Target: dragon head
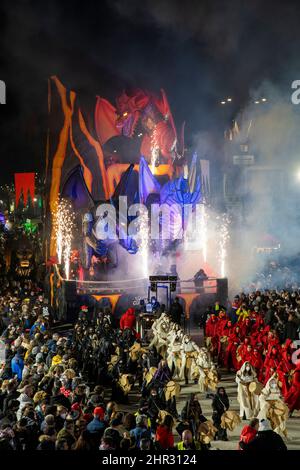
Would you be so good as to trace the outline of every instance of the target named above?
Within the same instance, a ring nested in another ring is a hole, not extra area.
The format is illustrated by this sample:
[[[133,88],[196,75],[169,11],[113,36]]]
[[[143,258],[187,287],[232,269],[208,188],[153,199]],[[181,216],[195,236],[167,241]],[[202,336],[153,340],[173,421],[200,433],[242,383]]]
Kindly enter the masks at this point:
[[[116,99],[118,118],[117,116],[116,126],[123,135],[127,137],[133,137],[143,110],[149,101],[149,96],[147,96],[143,90],[138,90],[129,96],[125,91]]]

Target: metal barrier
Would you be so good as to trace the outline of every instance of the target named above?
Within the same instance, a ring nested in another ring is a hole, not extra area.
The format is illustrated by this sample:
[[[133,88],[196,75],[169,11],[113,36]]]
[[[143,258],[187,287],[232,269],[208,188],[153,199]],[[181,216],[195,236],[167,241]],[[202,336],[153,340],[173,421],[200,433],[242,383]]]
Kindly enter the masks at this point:
[[[76,289],[78,294],[105,294],[103,293],[112,294],[120,294],[124,293],[140,291],[145,293],[146,296],[149,280],[146,278],[137,278],[135,279],[130,279],[113,281],[82,281],[76,280]]]
[[[121,293],[128,290],[135,291],[140,289],[147,292],[149,284],[149,278],[136,278],[134,279],[99,281],[63,280],[68,283],[76,282],[76,289],[79,294],[98,293]],[[202,282],[204,287],[196,287],[194,280],[179,280],[176,282],[177,286],[175,294],[178,293],[188,293],[211,294],[217,294],[217,284],[218,278],[210,278]],[[162,281],[158,281],[158,288],[163,287],[167,284]]]

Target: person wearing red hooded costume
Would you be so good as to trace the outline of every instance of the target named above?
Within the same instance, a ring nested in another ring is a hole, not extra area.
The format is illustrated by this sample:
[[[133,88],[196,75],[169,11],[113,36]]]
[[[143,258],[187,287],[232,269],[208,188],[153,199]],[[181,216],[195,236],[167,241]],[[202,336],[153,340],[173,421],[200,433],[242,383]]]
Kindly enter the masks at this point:
[[[239,326],[236,326],[233,331],[230,335],[228,339],[228,345],[226,349],[224,360],[224,364],[228,371],[233,368],[234,370],[238,370],[239,368],[239,364],[236,356],[236,352],[239,345],[241,341],[240,330]]]
[[[218,322],[217,327],[217,333],[219,337],[223,335],[223,331],[228,321],[228,319],[225,311],[224,310],[220,310]]]
[[[259,332],[263,332],[264,328],[264,319],[259,316],[257,317],[252,329],[253,334],[258,334]]]
[[[242,363],[246,362],[250,362],[251,365],[256,369],[256,368],[254,365],[255,360],[253,348],[251,344],[249,343],[247,344],[246,345],[246,349],[244,349],[241,355],[242,360],[241,361]]]
[[[132,330],[137,338],[141,336],[136,332],[135,328],[136,324],[136,319],[135,312],[134,308],[130,308],[121,316],[120,321],[120,329],[123,330],[128,329]]]
[[[218,348],[218,363],[223,367],[225,363],[226,349],[228,346],[228,339],[232,332],[232,322],[229,320],[227,320],[225,325],[223,327],[221,332],[220,332]]]
[[[252,330],[252,323],[253,323],[249,317],[247,318],[246,318],[240,322],[239,321],[241,333],[242,337],[245,337],[251,334]]]
[[[237,356],[241,358],[240,361],[241,362],[240,366],[244,363],[243,359],[247,354],[247,349],[250,344],[251,347],[251,338],[246,336],[237,349]]]
[[[296,367],[293,374],[292,379],[291,387],[285,398],[285,401],[288,406],[290,411],[290,415],[289,416],[291,417],[294,410],[300,410],[300,359],[297,363]]]
[[[262,355],[258,349],[259,348],[254,348],[253,351],[252,357],[249,361],[251,364],[255,369],[258,375],[263,366],[263,362]]]
[[[276,372],[277,372],[279,380],[281,383],[281,392],[284,399],[287,395],[291,385],[292,376],[294,368],[295,367],[292,361],[291,353],[288,351],[284,351],[282,354],[282,358],[280,362]]]
[[[281,352],[279,348],[275,345],[270,344],[269,348],[264,361],[263,367],[265,371],[265,380],[268,376],[268,378],[266,381],[271,377],[270,373],[270,369],[272,368],[276,371],[278,367],[281,360]]]
[[[261,348],[264,349],[265,341],[265,337],[264,326],[262,325],[258,325],[255,330],[252,334],[251,336],[253,341],[255,342],[256,346],[259,344],[263,347]]]
[[[226,327],[228,320],[226,313],[224,310],[220,310],[218,322],[216,331],[218,339],[218,350],[217,348],[218,354],[218,361],[220,365],[223,363],[224,356],[225,352],[222,347],[223,343],[221,342],[221,338],[226,335],[224,335],[224,331]]]
[[[274,332],[272,331],[270,331],[270,327],[268,325],[265,329],[265,331],[263,337],[263,341],[265,348],[265,350],[269,350],[273,346],[277,348],[280,346],[280,343],[278,338]]]
[[[217,335],[218,327],[218,322],[219,320],[215,313],[212,313],[209,319],[207,320],[205,329],[206,337],[207,338],[211,338],[211,352],[212,356],[215,356],[218,350],[218,333]]]

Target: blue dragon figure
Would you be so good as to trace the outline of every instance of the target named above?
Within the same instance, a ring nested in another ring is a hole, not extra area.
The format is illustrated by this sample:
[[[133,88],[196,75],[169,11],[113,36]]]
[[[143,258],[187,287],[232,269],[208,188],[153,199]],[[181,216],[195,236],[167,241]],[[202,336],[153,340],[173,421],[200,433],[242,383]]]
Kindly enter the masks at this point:
[[[158,212],[161,205],[168,205],[170,212],[171,232],[176,235],[183,232],[188,224],[184,215],[186,206],[193,210],[202,199],[200,177],[197,173],[197,156],[194,154],[188,173],[188,177],[180,176],[161,185],[152,173],[145,158],[141,157],[138,173],[132,163],[123,175],[112,197],[108,201],[101,201],[112,207],[114,211],[107,211],[106,217],[107,227],[115,227],[115,233],[107,236],[105,240],[97,238],[95,227],[97,223],[97,208],[101,202],[94,201],[85,184],[81,167],[77,167],[73,170],[64,187],[61,196],[72,200],[75,211],[82,213],[83,264],[86,268],[90,268],[92,257],[97,257],[101,260],[109,258],[112,260],[111,266],[116,267],[117,263],[116,255],[114,255],[116,244],[120,244],[129,254],[136,254],[140,248],[134,237],[128,235],[123,227],[127,227],[137,216],[127,216],[127,220],[123,220],[124,216],[123,212],[119,210],[119,196],[126,196],[128,206],[138,203],[146,205],[149,213],[152,204],[156,203]],[[173,244],[174,240],[159,240],[154,245],[156,251],[165,251]],[[116,219],[110,221],[111,216]],[[177,218],[178,214],[182,217]]]

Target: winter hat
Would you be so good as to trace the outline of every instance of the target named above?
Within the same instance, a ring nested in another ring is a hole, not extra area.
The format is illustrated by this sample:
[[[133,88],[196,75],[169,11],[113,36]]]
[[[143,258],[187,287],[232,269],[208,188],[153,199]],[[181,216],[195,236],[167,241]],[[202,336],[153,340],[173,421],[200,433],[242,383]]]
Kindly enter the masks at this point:
[[[103,419],[105,412],[103,408],[101,407],[96,407],[94,410],[93,414],[100,418],[101,419]]]
[[[78,404],[77,402],[75,403],[71,406],[71,410],[74,411],[78,412],[80,415],[82,412],[79,402]]]
[[[268,420],[267,420],[264,419],[260,421],[259,426],[258,432],[259,431],[267,431],[271,430],[271,428],[270,424]]]

